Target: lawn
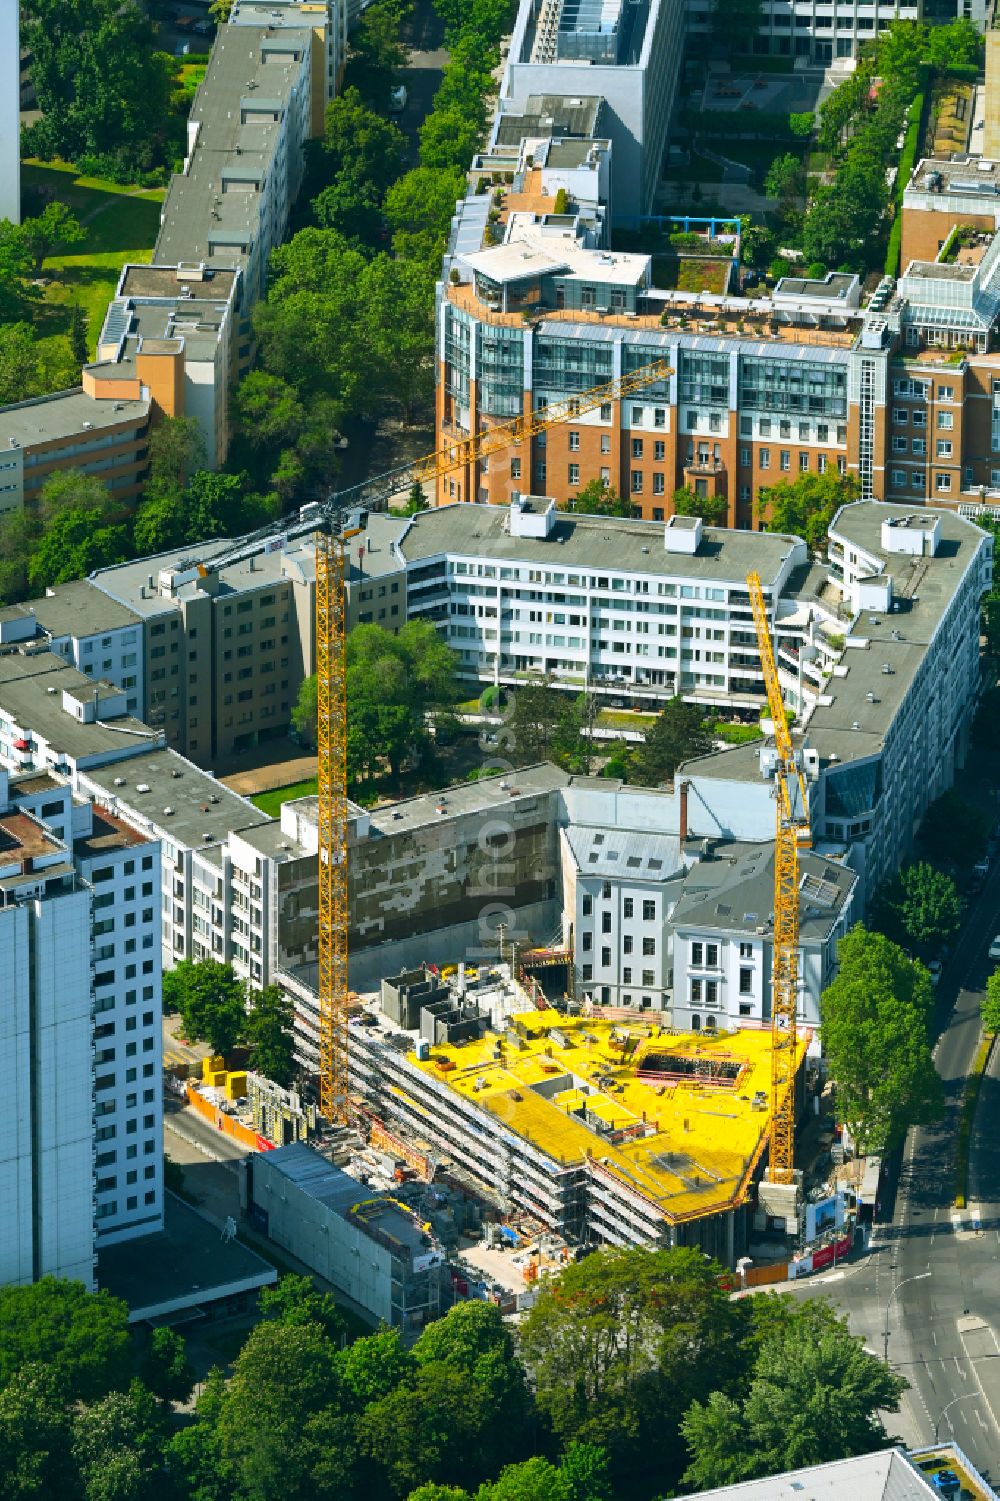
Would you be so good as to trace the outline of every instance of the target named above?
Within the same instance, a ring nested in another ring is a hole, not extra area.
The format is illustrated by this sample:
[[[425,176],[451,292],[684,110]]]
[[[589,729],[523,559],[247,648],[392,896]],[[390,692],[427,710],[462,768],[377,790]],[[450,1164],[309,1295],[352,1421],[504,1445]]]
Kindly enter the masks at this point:
[[[88,322],[88,347],[93,356],[108,304],[114,296],[123,264],[127,261],[149,262],[159,225],[164,189],[139,190],[79,175],[71,165],[26,161],[22,166],[22,188],[26,216],[37,213],[51,200],[66,203],[87,231],[87,240],[71,254],[51,257],[44,262],[43,272],[51,279],[35,316],[44,360],[62,369],[68,356],[69,309],[76,302],[84,308]]]
[[[292,799],[316,795],[318,790],[318,780],[314,777],[284,787],[272,789],[253,795],[250,799],[259,810],[272,817],[278,817],[283,803]]]

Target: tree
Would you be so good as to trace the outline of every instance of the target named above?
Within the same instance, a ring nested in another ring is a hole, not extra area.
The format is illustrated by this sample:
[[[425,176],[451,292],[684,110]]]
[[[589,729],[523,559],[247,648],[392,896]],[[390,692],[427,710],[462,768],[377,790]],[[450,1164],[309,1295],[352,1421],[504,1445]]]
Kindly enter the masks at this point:
[[[163,975],[163,1009],[180,1013],[187,1036],[207,1039],[214,1053],[224,1055],[232,1049],[244,1034],[247,1020],[244,988],[230,966],[213,960],[194,961],[182,960]]]
[[[365,9],[351,37],[351,54],[346,82],[355,87],[366,103],[377,109],[384,109],[396,75],[405,64],[406,54],[398,39],[398,30],[401,18],[409,8],[409,4],[400,4],[395,0],[378,0]]]
[[[44,529],[36,544],[27,570],[29,584],[36,593],[41,593],[50,586],[83,577],[96,569],[125,561],[130,554],[128,530],[125,525],[112,520],[114,504],[110,493],[97,477],[78,471],[67,470],[54,473],[42,487],[39,508]]]
[[[695,1401],[685,1415],[682,1431],[693,1459],[683,1479],[699,1489],[718,1486],[866,1453],[889,1443],[877,1411],[898,1411],[900,1396],[909,1383],[864,1349],[863,1337],[850,1335],[846,1319],[838,1318],[827,1303],[807,1302],[784,1314],[759,1348],[746,1394],[738,1399],[716,1390],[705,1402]],[[777,1301],[766,1293],[754,1300]]]
[[[859,924],[839,942],[837,974],[820,998],[824,1049],[836,1087],[838,1113],[848,1126],[861,1154],[885,1151],[904,1137],[910,1125],[937,1120],[942,1110],[941,1084],[933,1063],[926,1029],[933,999],[929,977],[923,965],[910,960],[885,935],[869,932]]]
[[[561,1469],[544,1458],[536,1456],[520,1463],[506,1466],[494,1483],[482,1486],[477,1493],[476,1501],[574,1501],[572,1482]]]
[[[74,303],[71,308],[69,336],[71,353],[75,362],[81,365],[85,364],[90,357],[90,351],[88,339],[88,323],[86,311],[80,304]]]
[[[31,559],[42,533],[42,524],[39,517],[26,511],[16,511],[0,516],[0,599],[5,605],[21,601],[29,597],[28,571]]]
[[[405,140],[399,128],[381,113],[366,106],[357,87],[348,86],[326,109],[323,143],[329,173],[332,181],[348,176],[354,183],[370,184],[380,202],[383,194],[399,175],[405,152]]]
[[[229,21],[231,13],[235,0],[211,0],[209,7],[209,14],[218,26]]]
[[[442,169],[465,168],[480,146],[481,128],[478,121],[465,115],[455,106],[446,109],[432,111],[425,119],[419,130],[421,166]]]
[[[355,1340],[338,1353],[338,1366],[346,1388],[351,1392],[355,1405],[360,1410],[386,1395],[406,1380],[411,1379],[415,1371],[414,1356],[403,1346],[398,1329],[382,1328],[377,1333]]]
[[[202,430],[196,419],[188,417],[163,417],[151,428],[148,445],[149,467],[144,493],[145,500],[167,497],[175,504],[179,504],[186,480],[204,466],[206,461],[206,447]]]
[[[981,1018],[984,1029],[991,1034],[996,1034],[1000,1029],[1000,970],[994,970],[987,980],[986,993],[981,1002]]]
[[[344,1320],[331,1294],[317,1290],[311,1276],[289,1273],[282,1276],[273,1287],[262,1289],[258,1297],[258,1305],[262,1318],[290,1327],[307,1324],[319,1326],[327,1337],[339,1342],[345,1331]]]
[[[71,1423],[65,1400],[45,1366],[28,1364],[19,1371],[17,1380],[0,1390],[0,1492],[6,1501],[45,1501],[49,1498],[74,1498],[78,1493],[76,1467],[71,1451]]]
[[[163,460],[162,476],[150,497],[139,507],[134,526],[135,547],[140,555],[147,555],[214,538],[238,536],[265,524],[275,515],[274,502],[248,491],[248,477],[245,473],[233,474],[199,469],[192,474],[186,488],[178,492],[175,480],[170,478],[172,456]],[[174,447],[182,447],[180,439]]]
[[[293,1008],[291,1000],[279,985],[269,985],[263,989],[249,994],[249,1010],[246,1021],[245,1036],[251,1050],[250,1065],[252,1069],[283,1087],[289,1087],[295,1076],[293,1037]]]
[[[427,1480],[449,1484],[472,1485],[485,1477],[480,1445],[492,1416],[464,1372],[440,1362],[431,1362],[364,1410],[357,1422],[358,1445],[361,1453],[385,1475],[391,1495],[404,1496]]]
[[[708,495],[698,495],[689,487],[682,487],[674,492],[673,499],[674,514],[700,517],[706,524],[714,526],[725,526],[728,516],[728,501],[724,494]]]
[[[455,701],[455,656],[431,624],[412,620],[395,635],[374,624],[360,624],[351,631],[347,641],[348,769],[352,782],[379,774],[385,761],[392,777],[398,776],[405,757],[422,753],[426,745],[425,717],[428,709]],[[293,722],[303,735],[310,725],[315,725],[315,687],[303,685],[293,716]]]
[[[670,1250],[600,1250],[546,1282],[518,1331],[520,1350],[536,1394],[537,1405],[560,1440],[600,1444],[622,1464],[644,1467],[660,1481],[675,1468],[680,1418],[693,1400],[705,1400],[720,1368],[735,1374],[741,1364],[735,1336],[745,1315],[719,1286],[720,1267],[693,1248]]]
[[[637,750],[633,758],[633,779],[641,785],[655,786],[672,780],[678,766],[684,761],[707,753],[712,747],[712,736],[703,719],[703,712],[698,706],[686,703],[680,696],[673,696],[664,706],[651,727],[646,732],[644,743]]]
[[[393,248],[398,256],[415,252],[426,255],[431,247],[442,248],[458,201],[465,196],[467,185],[464,171],[457,166],[450,169],[419,167],[406,173],[390,186],[385,194],[383,209],[387,223],[393,235]]]
[[[920,831],[920,842],[930,859],[938,863],[951,862],[960,867],[967,868],[983,857],[987,842],[987,835],[981,810],[952,789],[934,801],[927,810]]]
[[[189,1398],[195,1382],[194,1372],[188,1359],[185,1341],[181,1335],[168,1327],[159,1327],[152,1330],[141,1368],[141,1377],[145,1387],[164,1403],[183,1403]]]
[[[0,324],[0,404],[8,404],[28,399],[42,393],[39,351],[35,334],[30,324],[23,322]]]
[[[39,291],[30,285],[33,266],[30,248],[18,225],[14,225],[9,221],[0,219],[0,323],[14,321],[25,316],[39,297]]]
[[[301,741],[308,747],[315,747],[317,739],[317,719],[318,709],[317,684],[315,675],[309,675],[300,685],[296,701],[291,712],[291,723]]]
[[[235,1362],[231,1380],[221,1393],[215,1425],[223,1461],[232,1468],[237,1494],[247,1501],[271,1501],[279,1495],[287,1501],[315,1501],[316,1496],[352,1495],[355,1449],[352,1419],[344,1409],[343,1388],[336,1360],[336,1347],[317,1323],[295,1325],[267,1320],[253,1329]]]
[[[377,368],[391,379],[394,396],[402,403],[404,420],[410,422],[418,405],[430,403],[434,386],[433,340],[434,286],[437,270],[420,262],[379,256],[368,266],[362,283],[369,326],[369,346]]]
[[[77,1413],[74,1423],[74,1453],[84,1485],[85,1501],[168,1501],[162,1466],[162,1447],[165,1436],[164,1417],[156,1398],[138,1382],[133,1382],[128,1391],[112,1393]]]
[[[631,502],[620,496],[616,489],[600,479],[595,478],[587,482],[565,505],[566,510],[576,513],[591,514],[604,516],[631,517],[632,511]]]
[[[953,879],[926,862],[917,862],[905,866],[880,894],[877,906],[879,924],[893,937],[900,937],[913,943],[923,955],[931,954],[952,938],[960,926],[962,914],[962,901]]]
[[[242,433],[253,447],[293,442],[305,421],[305,409],[294,388],[286,380],[262,370],[252,370],[239,384],[234,394],[237,420]]]
[[[765,192],[770,197],[778,199],[783,210],[787,211],[798,201],[802,194],[804,175],[803,165],[800,158],[791,153],[786,153],[774,158],[765,178]]]
[[[803,474],[793,481],[783,481],[773,486],[760,488],[758,499],[760,514],[767,517],[766,529],[770,532],[802,536],[812,549],[824,546],[829,527],[839,507],[857,499],[860,493],[859,483],[854,475],[841,475],[828,469],[824,475]]]
[[[741,257],[744,264],[759,270],[765,269],[773,257],[776,241],[773,233],[765,226],[749,223],[741,235]]]
[[[91,1401],[127,1384],[131,1363],[126,1304],[103,1290],[90,1294],[81,1283],[46,1276],[31,1285],[0,1287],[0,1388],[12,1384],[26,1366],[42,1367],[65,1400]]]
[[[505,722],[499,737],[500,748],[515,764],[524,765],[546,760],[559,760],[572,757],[578,747],[580,724],[572,696],[546,682],[519,685],[510,696]]]
[[[173,77],[169,58],[155,50],[155,30],[135,0],[34,0],[22,23],[22,43],[31,53],[31,74],[42,119],[27,132],[29,149],[77,162],[81,157],[107,155],[137,164],[165,125]]]
[[[32,258],[34,274],[40,277],[44,261],[59,247],[65,248],[82,243],[86,238],[86,231],[66,205],[56,200],[47,204],[40,216],[22,220],[20,227],[21,234]]]

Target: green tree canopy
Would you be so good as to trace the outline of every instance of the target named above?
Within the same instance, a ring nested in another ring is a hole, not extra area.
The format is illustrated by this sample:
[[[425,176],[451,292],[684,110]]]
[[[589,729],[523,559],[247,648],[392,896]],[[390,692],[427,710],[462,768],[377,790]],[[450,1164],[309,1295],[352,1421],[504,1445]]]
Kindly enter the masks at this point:
[[[340,1351],[337,1358],[341,1377],[359,1410],[384,1397],[415,1374],[415,1363],[412,1354],[403,1346],[398,1329],[382,1328],[376,1333],[357,1339]]]
[[[294,1081],[295,1073],[293,1038],[293,1007],[290,999],[280,986],[272,985],[248,993],[249,1006],[245,1029],[245,1038],[250,1047],[250,1068],[283,1087],[287,1087]]]
[[[644,742],[636,751],[632,759],[632,778],[641,785],[656,786],[672,780],[677,768],[684,761],[707,753],[712,747],[712,736],[703,719],[703,711],[696,705],[687,703],[678,695],[668,700],[654,722],[646,732]]]
[[[994,970],[987,980],[986,992],[981,1001],[981,1019],[985,1031],[994,1034],[1000,1031],[1000,970]]]
[[[0,1287],[0,1388],[12,1384],[26,1366],[43,1368],[62,1397],[91,1401],[128,1384],[131,1364],[126,1305],[106,1292],[88,1293],[81,1282],[61,1280],[48,1276],[30,1285]]]
[[[878,923],[892,938],[913,944],[923,956],[930,956],[954,936],[960,926],[963,908],[961,898],[954,880],[928,863],[920,861],[904,866],[896,876],[879,894],[876,906]]]
[[[186,487],[179,493],[166,487],[156,492],[139,507],[134,526],[135,548],[140,555],[154,553],[218,537],[237,537],[267,523],[275,514],[274,502],[248,491],[248,475],[198,469],[193,473]]]
[[[127,526],[116,520],[115,504],[108,490],[97,477],[78,471],[67,470],[54,473],[42,486],[39,509],[43,529],[34,546],[27,572],[29,586],[38,594],[53,585],[84,577],[95,569],[125,561],[130,555],[130,541]]]
[[[684,1480],[700,1490],[865,1453],[889,1444],[877,1410],[898,1411],[900,1397],[908,1383],[864,1349],[863,1337],[850,1335],[846,1319],[838,1318],[827,1303],[810,1301],[789,1309],[760,1344],[746,1394],[738,1399],[716,1390],[705,1402],[695,1401],[684,1418],[683,1431],[692,1459]]]
[[[813,550],[824,546],[829,527],[838,508],[858,498],[861,489],[854,475],[840,475],[829,468],[824,475],[803,474],[793,481],[784,481],[759,491],[758,504],[762,516],[767,516],[767,531],[802,536]]]
[[[244,1035],[247,1021],[244,987],[230,966],[213,960],[194,961],[182,960],[163,975],[163,1002],[165,1011],[179,1011],[187,1036],[206,1039],[216,1054],[228,1053]]]
[[[708,495],[698,495],[689,487],[683,487],[674,491],[673,500],[674,513],[678,515],[700,517],[708,526],[725,526],[728,516],[728,500],[724,494]]]
[[[231,1468],[239,1496],[247,1501],[315,1501],[318,1496],[350,1496],[353,1492],[355,1449],[352,1420],[344,1408],[343,1389],[336,1359],[336,1346],[319,1324],[267,1320],[253,1329],[235,1362],[231,1379],[220,1395],[215,1426],[223,1462]]]
[[[317,1325],[330,1339],[339,1342],[345,1330],[344,1320],[332,1295],[318,1290],[310,1276],[286,1272],[273,1287],[262,1289],[258,1297],[258,1306],[262,1317],[288,1326]]]
[[[43,261],[58,248],[65,249],[83,242],[86,238],[86,231],[66,205],[56,200],[47,204],[40,215],[21,220],[20,232],[33,260],[33,268],[36,276],[41,274]]]
[[[805,173],[803,163],[799,157],[791,153],[785,153],[774,158],[765,177],[765,190],[768,196],[778,199],[783,209],[787,209],[799,199],[803,190]]]
[[[419,254],[426,257],[433,251],[442,249],[458,200],[464,198],[467,184],[464,171],[457,166],[451,169],[419,167],[408,172],[389,187],[384,198],[384,214],[393,237],[393,248],[397,255]]]
[[[189,1397],[194,1386],[194,1372],[188,1359],[184,1338],[174,1330],[166,1327],[152,1329],[141,1365],[141,1378],[146,1388],[164,1403],[185,1402]]]
[[[469,117],[454,105],[445,109],[432,111],[425,119],[419,130],[421,165],[428,168],[449,169],[460,168],[465,170],[481,143],[481,127],[477,119]]]
[[[399,176],[405,149],[405,141],[399,128],[380,112],[366,106],[357,87],[348,86],[326,109],[323,145],[331,178],[338,179],[345,176],[372,185],[380,200],[385,191]]]
[[[693,1400],[706,1398],[720,1369],[735,1373],[740,1363],[735,1337],[744,1316],[719,1286],[720,1268],[695,1249],[662,1250],[600,1250],[547,1281],[519,1329],[519,1345],[542,1413],[563,1443],[575,1439],[603,1446],[621,1463],[644,1466],[659,1479],[674,1472],[680,1418]]]
[[[64,1392],[44,1365],[27,1364],[18,1369],[17,1378],[0,1390],[0,1492],[7,1501],[46,1501],[50,1498],[74,1498],[78,1494],[76,1465],[71,1452],[72,1428]]]
[[[128,1391],[112,1393],[78,1412],[74,1421],[74,1453],[83,1483],[85,1501],[169,1501],[162,1470],[162,1447],[166,1433],[163,1413],[154,1396],[138,1382],[133,1382]]]
[[[14,323],[0,324],[0,404],[8,404],[25,400],[42,394],[41,364],[35,332],[29,323],[21,321]]]
[[[139,164],[145,161],[168,116],[172,77],[171,59],[156,51],[154,28],[135,0],[35,0],[23,18],[21,40],[31,53],[31,74],[42,119],[29,130],[29,150],[46,156],[57,155],[74,162],[85,156],[111,156]]]
[[[932,1060],[927,1031],[932,999],[930,979],[923,965],[910,960],[884,935],[867,931],[859,923],[839,942],[837,975],[821,996],[823,1046],[836,1087],[837,1111],[848,1126],[860,1153],[883,1152],[902,1139],[910,1125],[938,1119],[942,1108],[941,1084]]]
[[[632,511],[631,503],[625,498],[621,497],[616,489],[603,481],[595,478],[584,484],[578,492],[565,503],[564,509],[572,512],[606,516],[631,517]]]

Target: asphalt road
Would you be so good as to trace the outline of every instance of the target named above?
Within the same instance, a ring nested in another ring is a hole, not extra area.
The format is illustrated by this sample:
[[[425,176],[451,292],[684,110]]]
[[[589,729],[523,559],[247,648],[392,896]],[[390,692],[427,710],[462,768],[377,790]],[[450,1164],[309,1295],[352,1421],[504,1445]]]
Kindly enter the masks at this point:
[[[795,1296],[829,1295],[847,1312],[853,1331],[864,1335],[867,1346],[881,1355],[888,1339],[889,1362],[911,1383],[898,1415],[886,1415],[887,1428],[912,1446],[952,1435],[984,1475],[992,1469],[1000,1476],[1000,1148],[995,1129],[1000,1103],[1000,1050],[996,1050],[981,1093],[972,1147],[969,1207],[963,1212],[954,1210],[954,1145],[965,1078],[980,1039],[979,1002],[991,967],[987,948],[1000,926],[1000,864],[986,883],[941,978],[938,1013],[944,1025],[935,1050],[935,1061],[944,1084],[947,1110],[939,1126],[910,1130],[899,1161],[890,1167],[868,1256],[846,1268],[796,1287]]]

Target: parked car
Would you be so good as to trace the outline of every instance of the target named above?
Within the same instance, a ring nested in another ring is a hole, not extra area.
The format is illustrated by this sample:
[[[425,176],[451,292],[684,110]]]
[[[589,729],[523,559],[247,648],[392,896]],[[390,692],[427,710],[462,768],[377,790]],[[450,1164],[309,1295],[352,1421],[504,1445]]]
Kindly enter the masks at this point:
[[[933,984],[936,986],[940,979],[942,971],[942,963],[940,959],[934,959],[929,962],[927,966]]]
[[[390,93],[389,110],[392,113],[401,113],[406,107],[408,95],[405,86],[401,85],[393,88]]]
[[[930,1476],[933,1487],[944,1497],[957,1497],[961,1491],[961,1484],[958,1476],[950,1469],[942,1469]]]
[[[1000,934],[998,934],[991,943],[988,956],[992,959],[1000,959]]]

